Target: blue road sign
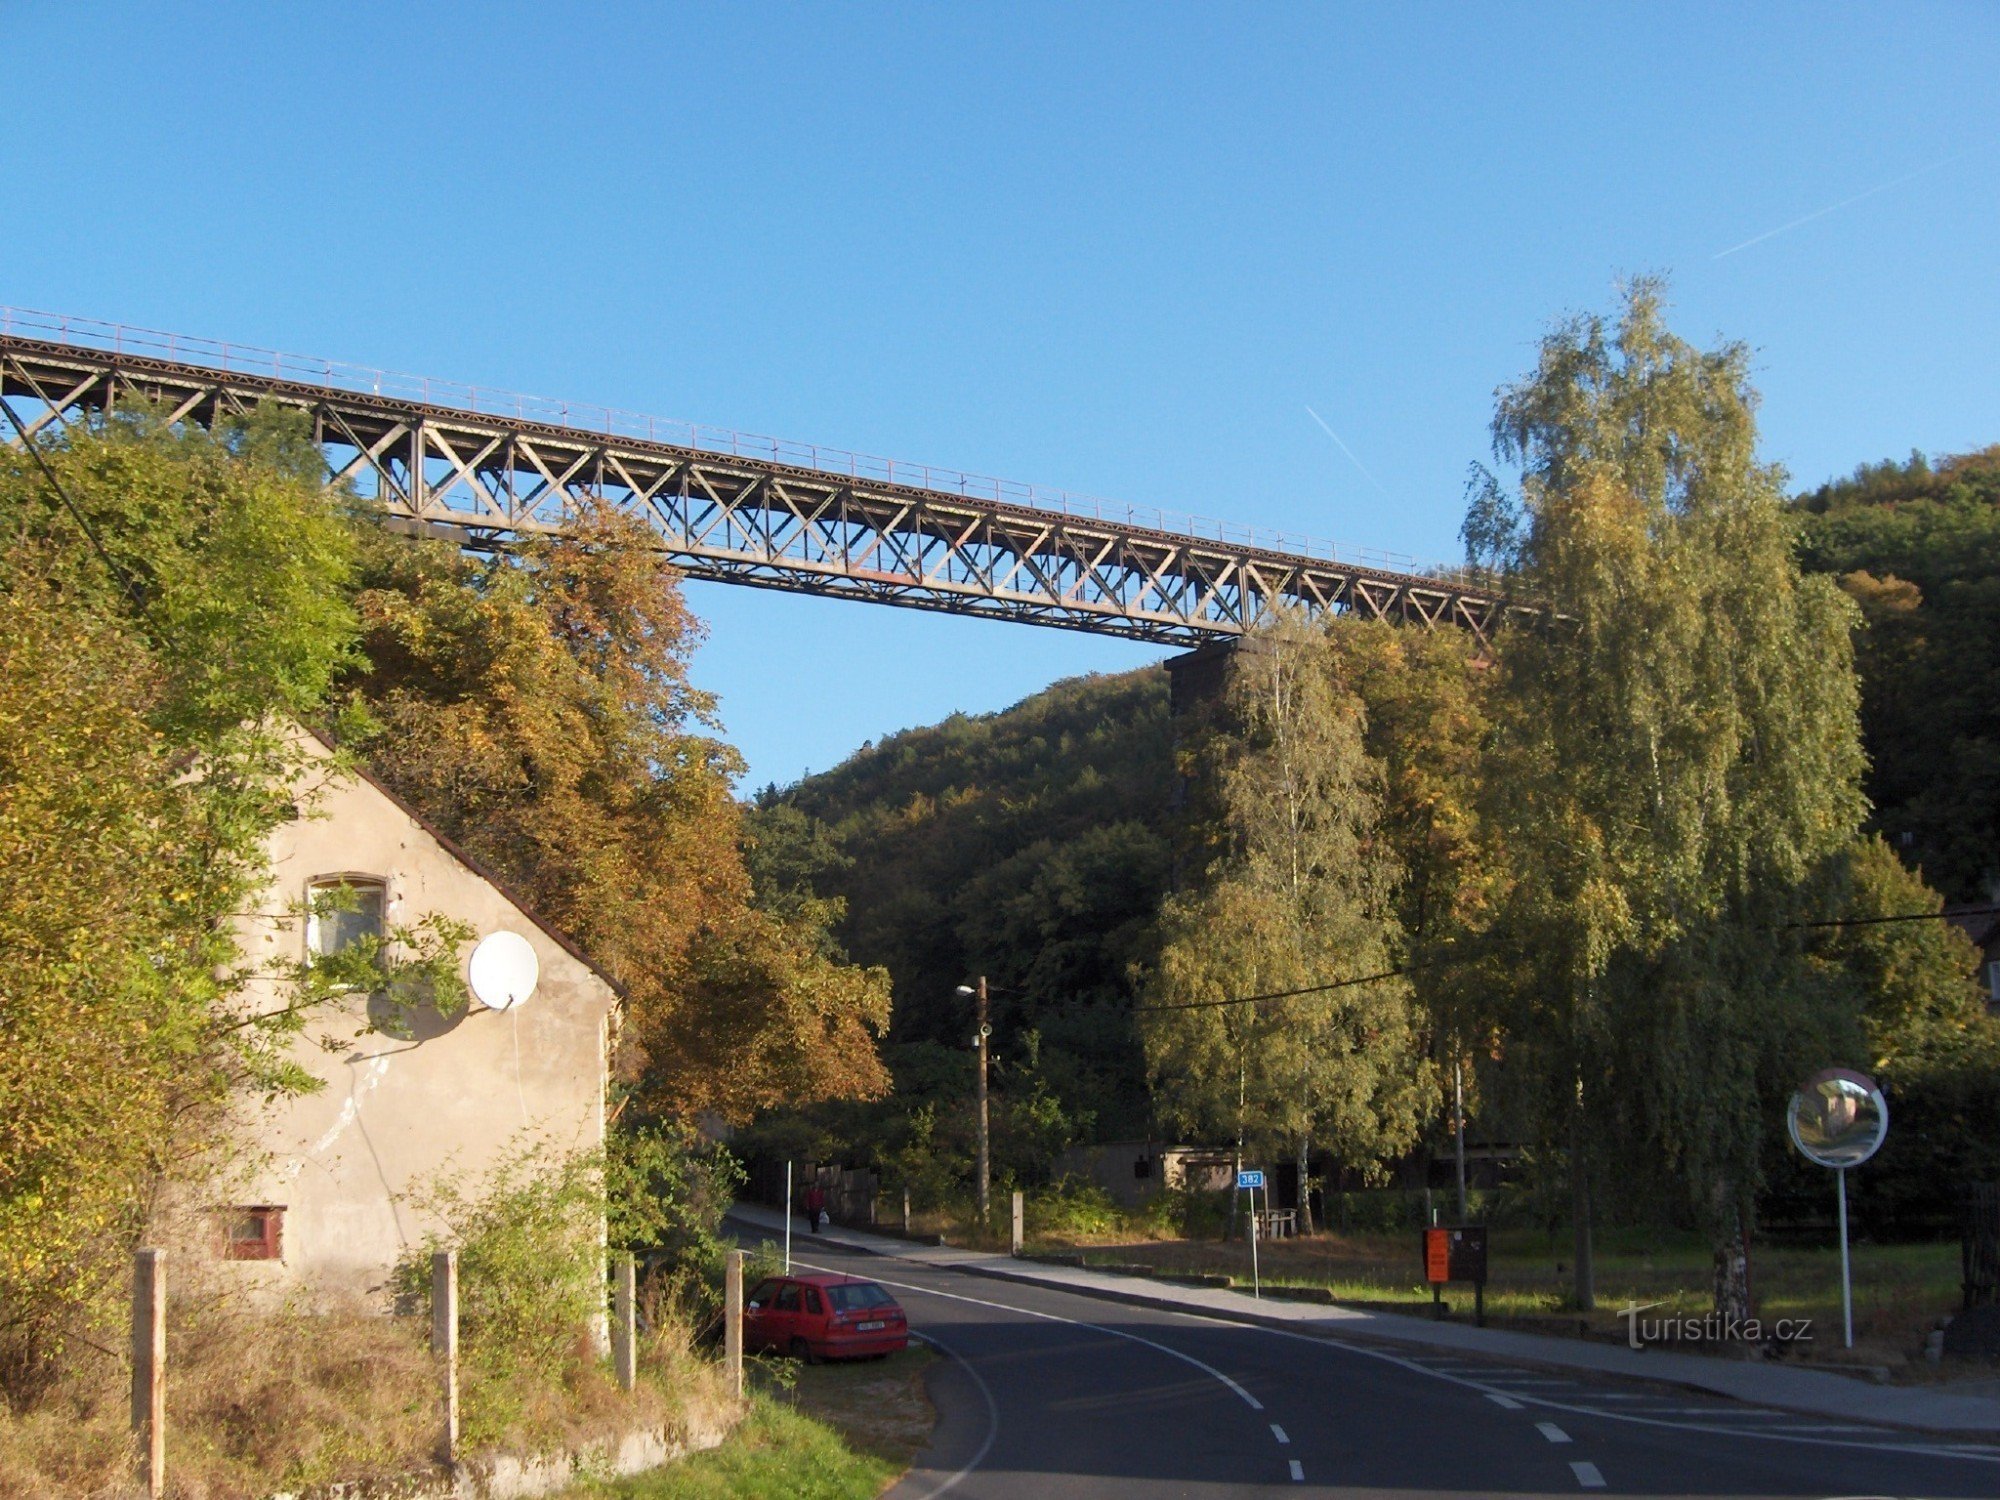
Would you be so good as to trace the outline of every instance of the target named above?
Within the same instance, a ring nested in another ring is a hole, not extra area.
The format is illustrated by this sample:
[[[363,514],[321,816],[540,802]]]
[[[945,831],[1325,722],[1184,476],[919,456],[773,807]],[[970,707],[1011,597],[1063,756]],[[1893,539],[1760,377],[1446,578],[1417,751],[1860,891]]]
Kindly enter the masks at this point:
[[[1262,1170],[1238,1170],[1236,1183],[1238,1190],[1261,1189],[1266,1186],[1266,1173]]]

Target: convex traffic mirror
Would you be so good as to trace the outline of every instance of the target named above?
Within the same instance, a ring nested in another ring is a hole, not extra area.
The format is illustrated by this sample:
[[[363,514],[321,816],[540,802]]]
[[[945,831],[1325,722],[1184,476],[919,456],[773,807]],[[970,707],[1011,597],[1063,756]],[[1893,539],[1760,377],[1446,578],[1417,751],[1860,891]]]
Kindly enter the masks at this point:
[[[1786,1120],[1791,1138],[1801,1153],[1815,1163],[1835,1170],[1857,1167],[1873,1156],[1884,1140],[1888,1126],[1888,1110],[1884,1096],[1871,1077],[1851,1069],[1829,1068],[1810,1076],[1793,1096]]]

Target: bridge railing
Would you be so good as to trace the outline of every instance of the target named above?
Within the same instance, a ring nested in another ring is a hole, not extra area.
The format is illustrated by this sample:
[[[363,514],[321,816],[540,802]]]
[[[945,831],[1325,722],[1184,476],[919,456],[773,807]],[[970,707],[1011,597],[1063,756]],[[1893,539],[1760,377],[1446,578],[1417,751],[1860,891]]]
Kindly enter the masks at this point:
[[[830,476],[923,489],[1179,535],[1229,546],[1430,578],[1458,587],[1482,587],[1489,581],[1474,570],[1423,561],[1409,554],[1346,546],[1298,532],[1262,528],[1071,493],[1064,490],[726,428],[283,352],[272,349],[30,309],[0,306],[0,332],[90,350],[129,354],[216,370],[567,428],[589,435],[645,441],[803,468]]]

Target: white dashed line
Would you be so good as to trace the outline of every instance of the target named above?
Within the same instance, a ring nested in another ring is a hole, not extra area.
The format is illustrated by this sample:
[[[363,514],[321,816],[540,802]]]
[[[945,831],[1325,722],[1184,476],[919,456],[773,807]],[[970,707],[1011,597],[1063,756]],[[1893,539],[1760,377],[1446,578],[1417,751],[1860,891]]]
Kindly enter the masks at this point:
[[[1850,1438],[1739,1425],[1710,1425],[1628,1409],[1605,1411],[1574,1403],[1576,1399],[1647,1399],[1636,1394],[1595,1392],[1567,1401],[1525,1392],[1521,1393],[1536,1404],[1585,1416],[1612,1419],[1643,1426],[1813,1446],[1931,1456],[2000,1465],[2000,1447],[1925,1442],[1914,1433]],[[1046,1321],[1078,1327],[1148,1346],[1193,1366],[1220,1381],[1255,1411],[1263,1405],[1237,1382],[1210,1365],[1163,1344],[1117,1329],[1024,1307],[946,1292],[920,1284],[876,1278],[886,1284],[930,1296],[992,1308]],[[1484,1380],[1454,1374],[1428,1362],[1342,1339],[1267,1326],[1264,1334],[1391,1365],[1476,1391],[1505,1409],[1520,1410],[1523,1404],[1486,1387]],[[1189,1311],[1178,1315],[1190,1322],[1240,1329],[1229,1318]],[[913,1266],[952,1275],[952,1266],[918,1261]],[[1039,1289],[1060,1293],[1066,1288],[1049,1284]],[[1703,1416],[1717,1416],[1717,1408],[1702,1408]],[[1597,1487],[1580,1476],[1585,1487]]]
[[[1283,1427],[1275,1423],[1271,1423],[1271,1430],[1276,1442],[1281,1445],[1288,1445],[1290,1440]]]
[[[1605,1486],[1605,1481],[1601,1473],[1594,1464],[1582,1461],[1574,1461],[1570,1465],[1581,1488],[1601,1488]]]
[[[1290,1478],[1295,1482],[1304,1482],[1304,1475],[1302,1463],[1297,1460],[1291,1460],[1289,1466]]]
[[[1561,1427],[1551,1422],[1537,1422],[1536,1427],[1548,1441],[1555,1444],[1568,1444],[1573,1440]]]

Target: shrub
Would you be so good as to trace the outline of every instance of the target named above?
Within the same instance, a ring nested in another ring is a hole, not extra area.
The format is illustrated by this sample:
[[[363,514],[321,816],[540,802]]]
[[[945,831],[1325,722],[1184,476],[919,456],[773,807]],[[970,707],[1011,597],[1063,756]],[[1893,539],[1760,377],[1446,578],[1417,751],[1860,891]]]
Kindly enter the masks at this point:
[[[400,1304],[429,1308],[432,1254],[457,1249],[466,1442],[473,1447],[492,1442],[506,1432],[536,1428],[535,1408],[558,1414],[565,1408],[564,1392],[596,1369],[595,1334],[605,1307],[604,1229],[606,1208],[604,1160],[596,1153],[555,1154],[542,1144],[530,1143],[509,1151],[475,1189],[443,1173],[413,1195],[417,1207],[442,1225],[399,1263],[391,1280]]]
[[[1086,1180],[1067,1175],[1043,1190],[1029,1195],[1024,1205],[1028,1232],[1069,1239],[1120,1234],[1128,1227],[1125,1213],[1106,1190]]]
[[[746,1178],[743,1168],[729,1150],[686,1124],[667,1122],[614,1133],[607,1154],[606,1175],[610,1244],[639,1256],[653,1279],[713,1290],[719,1286],[726,1245],[721,1235],[722,1220]]]

